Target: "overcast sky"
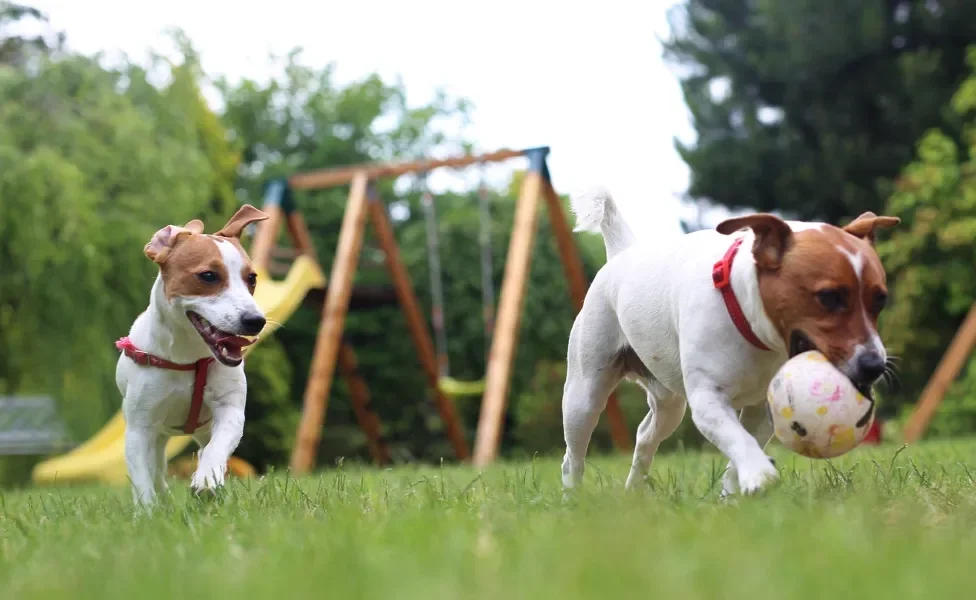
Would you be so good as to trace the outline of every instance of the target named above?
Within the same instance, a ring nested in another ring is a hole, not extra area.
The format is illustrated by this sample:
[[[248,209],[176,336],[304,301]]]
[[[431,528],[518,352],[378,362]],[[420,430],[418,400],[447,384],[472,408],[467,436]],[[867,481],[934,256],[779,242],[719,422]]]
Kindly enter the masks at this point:
[[[441,0],[380,1],[278,0],[271,2],[215,0],[140,2],[133,0],[35,0],[28,2],[49,14],[53,26],[66,32],[70,48],[83,52],[122,51],[139,60],[149,48],[167,51],[166,29],[182,27],[200,53],[207,73],[260,78],[269,75],[268,52],[283,54],[295,46],[303,46],[305,62],[315,65],[335,64],[339,81],[350,81],[375,72],[390,80],[402,76],[412,102],[424,102],[438,87],[471,100],[475,106],[469,136],[481,150],[550,145],[550,168],[559,192],[570,193],[594,184],[608,185],[636,231],[653,235],[678,235],[681,210],[677,197],[688,187],[688,170],[673,148],[673,138],[694,139],[677,80],[665,65],[658,39],[668,35],[666,15],[675,0],[605,0],[598,2],[543,0],[496,0],[476,3]]]

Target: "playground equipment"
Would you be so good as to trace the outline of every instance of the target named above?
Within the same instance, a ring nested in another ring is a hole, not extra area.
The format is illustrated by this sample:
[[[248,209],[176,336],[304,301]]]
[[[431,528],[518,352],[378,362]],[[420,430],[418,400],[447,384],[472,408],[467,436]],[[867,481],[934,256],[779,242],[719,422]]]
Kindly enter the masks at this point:
[[[976,343],[976,302],[974,302],[946,351],[922,392],[921,397],[914,412],[906,425],[904,432],[905,443],[913,443],[921,438],[951,385],[965,366]]]
[[[424,373],[458,460],[468,460],[470,452],[452,402],[447,396],[434,348],[407,272],[401,261],[386,208],[373,184],[378,179],[416,173],[428,173],[437,168],[458,168],[525,157],[529,164],[519,194],[491,342],[473,459],[476,466],[491,463],[497,456],[532,249],[540,196],[544,198],[569,286],[572,303],[577,311],[581,308],[588,284],[558,196],[552,185],[546,160],[548,147],[521,150],[503,150],[483,155],[400,163],[366,164],[295,174],[287,180],[291,190],[312,190],[348,185],[349,192],[318,333],[299,426],[290,464],[295,473],[306,473],[314,467],[336,364],[353,353],[340,343],[367,220],[371,222],[404,315]],[[629,436],[615,396],[611,396],[606,409],[615,446],[624,450],[630,447]],[[260,230],[251,257],[263,253]],[[258,226],[270,229],[271,218]]]
[[[72,447],[66,426],[59,416],[55,399],[48,396],[0,396],[0,455],[40,455],[66,451]]]
[[[447,335],[444,324],[444,303],[440,262],[440,249],[437,230],[435,199],[428,186],[426,173],[421,173],[419,177],[422,204],[425,216],[428,263],[432,298],[431,324],[434,330],[440,388],[451,396],[472,396],[484,393],[484,379],[473,381],[461,381],[450,376],[447,343]],[[491,222],[488,187],[484,177],[484,166],[482,163],[478,191],[479,214],[480,218],[479,243],[481,254],[480,261],[486,357],[490,351],[490,342],[494,324],[494,288],[492,274]]]
[[[401,163],[365,164],[297,174],[267,183],[262,209],[270,218],[252,226],[251,258],[260,279],[254,296],[269,322],[258,337],[259,343],[283,324],[302,303],[316,302],[324,288],[321,317],[295,445],[290,462],[297,474],[310,471],[314,466],[336,367],[346,382],[358,424],[365,434],[371,458],[380,465],[390,461],[389,449],[380,432],[379,418],[370,408],[369,387],[359,373],[355,351],[341,338],[348,309],[397,301],[402,310],[429,387],[458,460],[471,458],[466,439],[449,395],[483,395],[473,462],[484,466],[497,456],[537,219],[539,197],[544,197],[575,310],[581,308],[588,284],[558,196],[552,185],[546,161],[548,147],[523,150],[506,150],[480,155]],[[486,344],[491,342],[485,380],[471,382],[455,381],[448,376],[445,345],[436,353],[408,273],[402,264],[386,206],[377,194],[374,182],[380,178],[491,163],[526,157],[529,164],[519,193],[496,319],[491,274],[490,217],[484,180],[480,187],[482,271]],[[95,481],[119,484],[127,481],[124,453],[124,418],[118,412],[98,433],[72,451],[38,464],[33,471],[34,482]],[[351,186],[328,283],[320,269],[307,227],[294,202],[293,191],[322,189],[343,185]],[[368,219],[371,223],[393,285],[394,295],[352,287]],[[630,449],[630,440],[616,397],[611,394],[606,411],[614,444],[620,450]],[[189,436],[171,437],[166,447],[167,461],[181,453],[193,440]],[[251,466],[234,457],[228,466],[239,475],[253,474]],[[282,223],[286,228],[292,248],[276,246]],[[277,258],[294,259],[288,268],[274,263]],[[287,273],[282,281],[274,281],[271,275]],[[444,358],[442,370],[438,365],[438,353]]]

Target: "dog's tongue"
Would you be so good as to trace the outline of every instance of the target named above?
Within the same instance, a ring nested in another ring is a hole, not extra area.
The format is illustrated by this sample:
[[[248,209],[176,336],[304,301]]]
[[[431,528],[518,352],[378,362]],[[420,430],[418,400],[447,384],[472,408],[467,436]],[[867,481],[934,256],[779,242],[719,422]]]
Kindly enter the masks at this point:
[[[256,341],[239,336],[227,336],[218,338],[216,342],[217,344],[222,345],[239,350],[254,343]]]

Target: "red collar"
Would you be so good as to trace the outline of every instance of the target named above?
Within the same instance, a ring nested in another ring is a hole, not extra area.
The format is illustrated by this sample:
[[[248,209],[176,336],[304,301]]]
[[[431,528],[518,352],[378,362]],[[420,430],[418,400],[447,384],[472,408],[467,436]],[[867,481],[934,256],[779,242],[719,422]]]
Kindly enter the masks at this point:
[[[168,370],[185,371],[195,371],[194,388],[189,413],[183,429],[186,434],[192,434],[200,425],[198,421],[203,401],[204,390],[206,385],[209,366],[216,360],[212,357],[204,358],[190,364],[182,364],[169,361],[139,350],[128,337],[124,337],[115,342],[115,346],[136,363],[143,366],[150,366]]]
[[[751,328],[734,293],[731,283],[731,271],[733,261],[742,242],[742,237],[734,241],[721,260],[714,264],[712,272],[713,284],[721,293],[729,314],[734,324],[744,338],[759,349],[768,351],[769,349],[755,334]]]

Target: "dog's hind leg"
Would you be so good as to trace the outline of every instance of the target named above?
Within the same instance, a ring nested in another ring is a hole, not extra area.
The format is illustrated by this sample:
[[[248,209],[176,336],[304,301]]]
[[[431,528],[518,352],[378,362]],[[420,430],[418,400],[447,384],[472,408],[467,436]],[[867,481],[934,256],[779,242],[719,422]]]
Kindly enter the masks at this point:
[[[767,406],[765,401],[755,405],[746,407],[740,411],[739,419],[743,426],[756,440],[764,450],[773,435],[773,430],[767,412]],[[722,497],[730,496],[739,492],[738,475],[734,464],[730,461],[722,479]]]
[[[638,428],[632,465],[626,483],[626,489],[634,489],[639,485],[650,470],[654,456],[660,444],[672,434],[680,424],[684,416],[687,404],[684,398],[667,390],[662,386],[652,381],[642,385],[647,391],[647,401],[650,409]]]
[[[584,324],[584,319],[588,317],[586,305],[574,324],[570,337],[566,378],[562,403],[564,433],[566,451],[562,465],[562,480],[565,488],[576,488],[582,480],[585,458],[592,434],[607,403],[608,397],[621,379],[623,372],[618,362],[618,350],[609,344],[615,336],[609,332],[619,328],[615,322],[607,324],[606,313],[594,315],[591,323]]]
[[[614,370],[609,366],[604,372],[568,373],[564,389],[563,404],[563,420],[566,451],[562,465],[562,477],[564,488],[574,488],[581,482],[584,469],[584,461],[591,437],[606,406],[609,395],[620,380],[608,371]]]

